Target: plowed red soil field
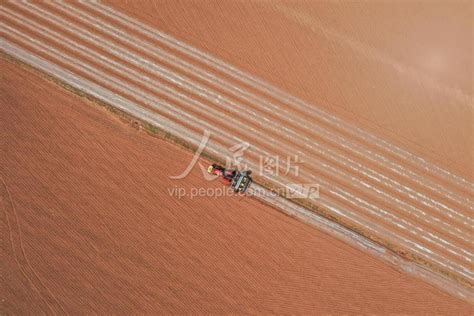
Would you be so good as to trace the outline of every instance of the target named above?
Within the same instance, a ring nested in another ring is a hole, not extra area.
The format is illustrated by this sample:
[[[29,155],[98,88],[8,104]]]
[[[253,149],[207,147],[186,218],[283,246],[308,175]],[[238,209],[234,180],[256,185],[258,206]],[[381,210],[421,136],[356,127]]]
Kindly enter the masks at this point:
[[[204,154],[216,160],[231,159],[233,145],[249,143],[244,159],[258,184],[286,190],[294,183],[319,185],[321,195],[301,200],[306,207],[362,235],[406,259],[447,279],[446,287],[425,276],[425,280],[444,288],[463,287],[449,292],[473,301],[474,276],[472,247],[474,215],[472,64],[472,2],[411,2],[219,1],[172,1],[40,2],[0,2],[0,48],[4,53],[54,77],[84,94],[91,95],[159,128],[189,144],[197,144],[205,131],[213,134]],[[261,165],[266,158],[273,158],[276,165],[268,174]],[[118,179],[114,184],[125,192],[129,188]],[[290,169],[300,162],[300,173]],[[119,176],[127,178],[128,168]]]
[[[472,306],[391,268],[363,253],[250,198],[225,197],[217,199],[184,197],[180,199],[170,196],[168,189],[178,186],[190,190],[196,187],[218,187],[217,183],[205,182],[197,168],[184,180],[179,181],[168,179],[185,168],[193,154],[130,127],[100,107],[82,100],[14,65],[2,60],[0,88],[1,178],[0,188],[1,208],[0,313],[88,313],[191,312],[370,313],[416,313],[473,314]]]

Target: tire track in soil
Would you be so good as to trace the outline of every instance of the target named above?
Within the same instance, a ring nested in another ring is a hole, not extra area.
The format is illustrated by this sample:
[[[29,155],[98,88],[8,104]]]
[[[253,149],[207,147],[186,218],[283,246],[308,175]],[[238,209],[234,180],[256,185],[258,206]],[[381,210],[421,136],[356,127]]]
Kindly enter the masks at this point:
[[[23,240],[23,237],[20,220],[14,202],[2,175],[0,174],[1,185],[0,188],[0,196],[8,228],[8,233],[12,250],[12,254],[19,270],[46,306],[53,314],[65,314],[66,312],[56,297],[48,287],[44,283],[43,279],[35,270],[30,263],[27,256]]]

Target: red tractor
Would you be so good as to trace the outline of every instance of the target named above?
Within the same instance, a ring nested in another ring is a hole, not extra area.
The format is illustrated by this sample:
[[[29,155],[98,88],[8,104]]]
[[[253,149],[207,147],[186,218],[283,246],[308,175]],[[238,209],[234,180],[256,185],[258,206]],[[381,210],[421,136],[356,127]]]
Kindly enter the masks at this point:
[[[236,169],[227,169],[223,167],[216,164],[213,164],[208,167],[208,173],[215,175],[220,176],[224,182],[232,187],[235,192],[239,192],[244,193],[248,188],[253,181],[250,176],[251,172],[250,170],[246,171],[239,171]]]

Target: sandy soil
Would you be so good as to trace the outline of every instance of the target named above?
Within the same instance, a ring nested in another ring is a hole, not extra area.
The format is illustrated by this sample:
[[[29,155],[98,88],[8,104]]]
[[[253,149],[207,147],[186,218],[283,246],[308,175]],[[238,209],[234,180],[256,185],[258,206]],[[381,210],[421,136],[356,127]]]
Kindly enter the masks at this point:
[[[0,170],[2,179],[0,186],[2,247],[0,299],[1,310],[8,313],[71,312],[261,312],[358,312],[445,313],[466,314],[474,312],[471,306],[392,269],[356,250],[249,198],[172,198],[166,189],[179,186],[190,190],[195,187],[219,187],[216,183],[205,182],[196,168],[184,182],[167,178],[185,168],[191,154],[160,140],[155,139],[124,124],[104,110],[81,100],[13,65],[2,61],[0,123],[2,137]]]
[[[312,202],[317,209],[409,258],[414,258],[464,284],[474,285],[472,238],[474,186],[471,182],[471,147],[472,106],[469,70],[473,68],[469,56],[468,12],[462,5],[398,6],[382,5],[378,6],[298,3],[289,7],[286,3],[233,3],[224,6],[214,3],[188,2],[116,4],[115,8],[137,18],[147,24],[134,29],[128,17],[101,5],[48,3],[27,4],[16,2],[1,4],[2,34],[5,40],[82,78],[77,87],[84,90],[88,80],[110,91],[104,101],[114,104],[115,95],[146,109],[161,122],[167,119],[200,135],[204,128],[212,130],[214,144],[224,148],[235,144],[237,137],[253,145],[245,156],[255,164],[264,152],[284,157],[296,153],[305,157],[300,176],[279,177],[283,181],[320,183],[322,197]],[[262,90],[261,84],[244,82],[216,68],[216,62],[209,63],[172,45],[161,37],[145,36],[147,25],[157,26],[151,32],[162,31],[214,55],[309,101],[302,107],[288,99]],[[352,123],[419,156],[400,155],[389,143],[381,144],[359,135],[353,127],[342,128],[341,123]],[[316,113],[320,108],[343,119],[335,121]],[[454,40],[460,42],[458,48],[449,48]],[[460,175],[468,181],[457,178],[448,172]],[[433,29],[439,30],[439,36],[433,37]],[[25,61],[39,66],[30,58]],[[10,54],[20,54],[17,49]]]
[[[212,67],[166,46],[162,40],[151,40],[119,19],[103,16],[95,8],[76,3],[72,6],[42,3],[37,5],[6,3],[0,9],[8,27],[0,31],[6,39],[59,66],[198,133],[204,128],[213,128],[215,142],[225,146],[234,145],[229,136],[249,141],[255,150],[246,154],[251,160],[258,161],[258,149],[283,157],[299,151],[306,156],[303,176],[286,178],[290,181],[320,183],[322,196],[316,203],[327,211],[336,208],[328,214],[402,253],[417,256],[434,268],[473,286],[471,242],[472,238],[472,184],[460,184],[448,177],[424,169],[409,159],[397,158],[389,148],[376,146],[370,141],[357,139],[351,130],[341,131],[337,124],[331,123],[260,91],[255,87],[227,77],[232,86],[257,95],[280,106],[280,111],[269,111],[262,106],[262,101],[245,100],[243,93],[231,96],[222,83],[202,81],[191,67],[200,66],[206,75],[224,76]],[[403,16],[403,6],[394,11],[391,22],[384,24],[379,17],[392,17],[390,6],[325,5],[313,7],[303,3],[289,7],[284,4],[233,3],[223,7],[195,2],[164,4],[158,10],[149,2],[126,6],[119,2],[117,8],[186,42],[199,47],[310,101],[307,107],[319,107],[417,154],[420,158],[432,161],[470,180],[470,132],[469,71],[472,66],[465,52],[470,48],[452,49],[451,54],[460,63],[452,67],[440,67],[437,71],[416,63],[413,50],[424,48],[414,42],[422,38],[430,42],[429,26],[423,27],[424,22],[444,29],[439,46],[450,44],[449,34],[455,34],[464,44],[466,16],[461,7],[453,6],[449,15],[460,17],[455,21],[435,18],[446,8],[436,5],[422,12],[416,7],[406,7],[411,12]],[[377,21],[377,31],[366,32],[368,21]],[[166,58],[158,57],[156,49],[162,49],[169,54]],[[351,10],[367,18],[350,19]],[[127,33],[109,33],[105,21],[118,31]],[[176,61],[190,63],[184,68],[176,67]],[[283,114],[286,106],[288,115],[297,121],[290,122]],[[299,124],[306,119],[311,123],[310,129]],[[392,168],[392,163],[398,164],[402,173]],[[99,17],[102,22],[95,26],[93,21]],[[374,153],[385,160],[373,160]],[[163,93],[163,88],[171,89],[171,93]],[[448,163],[454,156],[456,165]],[[283,132],[284,127],[295,133]],[[411,30],[422,28],[419,34]],[[322,84],[313,88],[314,81]],[[127,35],[119,40],[117,34]],[[399,37],[398,33],[412,36]],[[187,79],[179,83],[178,77]],[[440,108],[438,104],[450,104]]]

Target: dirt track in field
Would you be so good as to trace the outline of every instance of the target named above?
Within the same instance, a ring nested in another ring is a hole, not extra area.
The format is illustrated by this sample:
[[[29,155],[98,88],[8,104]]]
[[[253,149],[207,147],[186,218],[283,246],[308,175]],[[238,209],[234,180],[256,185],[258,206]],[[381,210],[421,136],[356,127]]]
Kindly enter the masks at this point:
[[[185,181],[170,180],[168,176],[186,167],[191,154],[165,142],[151,137],[124,124],[104,110],[67,93],[15,65],[1,61],[0,111],[2,140],[1,171],[1,228],[3,244],[1,251],[2,284],[0,288],[1,310],[8,313],[174,312],[278,312],[307,313],[311,312],[386,313],[470,313],[473,307],[420,281],[407,276],[331,237],[317,231],[249,198],[228,197],[219,199],[170,197],[167,189],[176,185],[190,190],[194,187],[219,187],[217,183],[206,183],[196,168]]]

